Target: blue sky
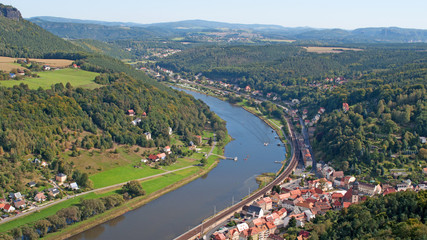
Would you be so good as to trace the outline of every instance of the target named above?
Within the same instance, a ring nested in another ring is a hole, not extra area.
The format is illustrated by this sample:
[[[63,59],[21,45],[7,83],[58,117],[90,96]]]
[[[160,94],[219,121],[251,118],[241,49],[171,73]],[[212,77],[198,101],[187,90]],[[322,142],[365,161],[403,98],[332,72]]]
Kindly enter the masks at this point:
[[[416,28],[427,29],[427,0],[297,0],[163,0],[123,0],[119,1],[101,0],[0,0],[1,3],[15,6],[19,9],[25,18],[36,16],[51,16],[95,20],[146,23],[164,22],[197,19],[236,23],[248,23],[275,24],[290,27],[308,26],[319,28],[334,28],[353,29],[363,27],[387,27],[394,26],[408,28]]]

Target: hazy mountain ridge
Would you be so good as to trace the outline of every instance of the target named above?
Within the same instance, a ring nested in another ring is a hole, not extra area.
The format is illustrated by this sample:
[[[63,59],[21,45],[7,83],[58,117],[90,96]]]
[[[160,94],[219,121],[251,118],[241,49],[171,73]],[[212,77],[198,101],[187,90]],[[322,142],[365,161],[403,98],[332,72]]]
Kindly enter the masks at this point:
[[[101,40],[110,40],[136,38],[142,39],[168,36],[169,37],[183,36],[183,35],[200,31],[210,32],[225,31],[244,31],[261,34],[264,37],[276,37],[285,39],[300,40],[310,40],[345,43],[394,42],[402,43],[413,42],[427,42],[427,30],[419,29],[411,29],[394,27],[360,28],[354,30],[334,29],[318,29],[307,27],[285,27],[278,25],[252,24],[242,24],[218,22],[201,20],[190,20],[174,22],[143,24],[124,22],[111,22],[87,20],[72,19],[52,17],[34,17],[28,19],[49,31],[62,37],[67,37],[75,39],[82,38],[91,38]],[[74,28],[74,33],[67,31],[64,28]],[[69,37],[64,33],[68,32]]]

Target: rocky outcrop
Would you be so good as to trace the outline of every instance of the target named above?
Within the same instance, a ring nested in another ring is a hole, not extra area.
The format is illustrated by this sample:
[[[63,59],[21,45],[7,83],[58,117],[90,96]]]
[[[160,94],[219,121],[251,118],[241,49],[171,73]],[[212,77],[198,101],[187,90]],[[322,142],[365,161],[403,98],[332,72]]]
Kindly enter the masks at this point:
[[[7,6],[7,5],[0,4],[0,16],[1,16],[18,21],[22,18],[21,14],[19,10],[11,6]]]

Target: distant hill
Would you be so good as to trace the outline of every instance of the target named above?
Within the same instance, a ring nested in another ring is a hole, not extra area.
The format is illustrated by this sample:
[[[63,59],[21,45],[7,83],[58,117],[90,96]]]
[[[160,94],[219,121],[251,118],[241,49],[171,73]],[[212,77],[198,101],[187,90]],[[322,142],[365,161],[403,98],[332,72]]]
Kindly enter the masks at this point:
[[[99,40],[108,41],[122,39],[135,39],[170,38],[183,36],[201,31],[205,32],[238,31],[245,31],[262,35],[264,37],[273,37],[287,39],[317,41],[336,43],[392,43],[427,42],[427,30],[415,29],[409,29],[393,27],[367,28],[362,28],[353,30],[333,29],[318,29],[306,27],[290,28],[277,25],[253,24],[242,24],[197,20],[192,20],[162,23],[144,24],[121,22],[112,22],[72,19],[52,17],[35,17],[28,19],[43,28],[61,37],[74,39],[89,38]]]

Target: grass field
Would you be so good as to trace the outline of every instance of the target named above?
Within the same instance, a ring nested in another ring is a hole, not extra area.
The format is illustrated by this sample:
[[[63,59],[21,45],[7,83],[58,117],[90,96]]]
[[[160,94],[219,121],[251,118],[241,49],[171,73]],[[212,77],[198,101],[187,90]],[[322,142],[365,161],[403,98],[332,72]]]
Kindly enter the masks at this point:
[[[198,172],[200,168],[194,167],[175,172],[165,175],[152,179],[142,182],[143,189],[146,191],[146,194],[150,194],[156,191],[166,187],[181,180],[194,174]]]
[[[67,82],[70,82],[73,87],[80,87],[90,89],[98,88],[98,87],[102,86],[94,82],[95,77],[99,75],[98,73],[90,72],[82,70],[76,69],[67,68],[65,69],[55,70],[36,73],[41,77],[39,78],[27,78],[23,80],[12,80],[0,81],[0,86],[11,87],[23,83],[28,85],[30,89],[38,89],[40,86],[44,89],[50,89],[52,85],[57,83],[61,83],[65,86]]]
[[[340,53],[344,51],[363,51],[363,49],[352,48],[334,47],[302,47],[308,51],[306,52],[323,53]]]
[[[90,176],[90,180],[92,180],[95,189],[104,187],[120,183],[153,175],[158,174],[165,172],[164,170],[158,169],[154,169],[148,166],[144,166],[140,168],[134,168],[132,164],[123,166],[112,169]]]
[[[75,157],[70,157],[70,151],[66,152],[62,154],[63,159],[68,162],[73,162],[75,168],[90,175],[96,174],[102,171],[106,171],[115,168],[131,164],[135,164],[140,162],[141,156],[141,152],[145,151],[143,149],[136,153],[132,148],[128,148],[124,146],[117,147],[118,152],[117,154],[113,153],[109,150],[102,152],[95,150],[91,153],[87,151],[82,151],[82,155]]]

